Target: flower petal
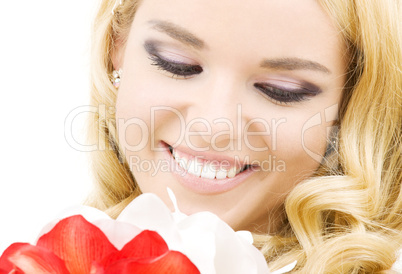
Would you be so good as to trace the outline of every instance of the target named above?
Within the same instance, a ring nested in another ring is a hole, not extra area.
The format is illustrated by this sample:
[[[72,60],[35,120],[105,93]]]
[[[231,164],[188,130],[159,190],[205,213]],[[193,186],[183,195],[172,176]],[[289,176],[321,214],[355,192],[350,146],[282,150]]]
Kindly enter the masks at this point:
[[[15,269],[14,264],[9,261],[9,257],[15,253],[24,246],[29,245],[28,243],[13,243],[5,250],[0,258],[0,269],[6,271],[7,273]]]
[[[68,217],[76,215],[80,215],[84,217],[87,221],[91,223],[100,229],[106,235],[108,239],[117,249],[121,249],[125,244],[131,240],[143,230],[130,224],[126,223],[119,222],[111,218],[105,213],[95,208],[79,205],[81,206],[74,206],[67,209],[60,213],[57,219],[47,224],[42,230],[38,238],[43,235],[47,233],[60,221]]]
[[[28,244],[22,244],[18,243],[10,246],[3,254],[2,259],[7,260],[9,265],[5,267],[1,263],[1,269],[5,270],[7,274],[8,272],[16,273],[41,273],[45,274],[48,273],[69,274],[69,273],[63,261],[52,252],[43,247],[39,247]]]
[[[38,241],[37,245],[48,249],[52,251],[58,256],[65,261],[66,266],[71,273],[89,273],[93,262],[98,262],[103,258],[109,254],[118,251],[110,242],[102,231],[97,227],[87,221],[81,215],[76,215],[62,220],[48,233],[42,236]]]
[[[183,254],[179,252],[175,251],[169,251],[161,256],[156,258],[150,259],[152,258],[138,260],[132,259],[128,259],[119,261],[112,265],[106,269],[105,274],[152,274],[156,273],[195,274],[199,274],[200,272],[192,262]]]
[[[137,257],[141,258],[152,257],[156,257],[160,256],[169,251],[168,247],[166,243],[163,239],[157,232],[148,230],[144,230],[131,241],[124,246],[120,252],[123,254],[129,256],[126,258],[132,258]]]
[[[190,216],[179,223],[178,226],[184,245],[183,253],[187,255],[194,263],[198,267],[202,273],[211,273],[214,269],[216,273],[270,273],[264,257],[258,249],[249,243],[250,240],[243,237],[234,232],[234,230],[217,216],[209,212],[200,212]]]
[[[145,230],[142,232],[124,246],[122,250],[114,253],[109,256],[102,261],[101,265],[106,266],[110,264],[119,260],[126,259],[134,259],[155,258],[160,256],[164,254],[169,251],[167,244],[159,234],[153,231]]]
[[[292,262],[291,264],[287,265],[284,267],[280,269],[273,272],[271,273],[274,274],[280,274],[287,273],[294,269],[297,264],[297,261]]]
[[[180,249],[182,245],[181,239],[177,229],[177,227],[173,217],[169,209],[157,195],[149,193],[146,193],[141,195],[131,202],[121,213],[116,220],[119,221],[129,223],[142,229],[146,229],[155,231],[164,238],[170,249]]]
[[[92,207],[81,205],[76,205],[78,206],[73,206],[66,209],[61,212],[56,219],[50,222],[42,228],[41,232],[39,233],[39,237],[51,231],[57,223],[66,218],[76,215],[80,215],[84,217],[88,222],[93,223],[98,220],[114,221],[105,213],[104,212]],[[103,232],[104,230],[100,227]]]

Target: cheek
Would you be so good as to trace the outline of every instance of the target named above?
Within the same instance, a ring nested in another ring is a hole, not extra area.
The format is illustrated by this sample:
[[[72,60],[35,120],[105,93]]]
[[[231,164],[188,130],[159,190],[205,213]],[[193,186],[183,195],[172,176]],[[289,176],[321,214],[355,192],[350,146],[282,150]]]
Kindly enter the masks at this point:
[[[282,160],[286,165],[286,173],[288,173],[313,172],[317,169],[325,153],[327,142],[327,124],[319,124],[311,125],[310,120],[317,116],[313,115],[313,116],[300,114],[297,116],[288,116],[285,121],[277,126],[275,134],[272,135],[270,141],[271,154],[275,156],[277,161]]]
[[[162,136],[168,140],[170,144],[174,144],[178,140],[180,140],[183,129],[184,129],[183,122],[185,118],[183,115],[183,109],[177,99],[173,99],[175,96],[165,90],[162,85],[154,81],[150,81],[140,77],[142,75],[138,75],[125,83],[120,89],[116,105],[116,120],[118,129],[119,141],[121,146],[126,145],[126,149],[133,146],[137,146],[142,143],[142,148],[149,148],[152,144],[155,148],[157,140],[154,135]],[[145,140],[149,141],[145,145]]]
[[[146,108],[144,104],[139,104],[140,99],[139,99],[137,94],[130,89],[129,90],[126,85],[120,88],[116,103],[116,124],[118,137],[120,145],[124,152],[128,150],[135,151],[140,148],[148,137],[149,133],[146,119],[145,110]]]

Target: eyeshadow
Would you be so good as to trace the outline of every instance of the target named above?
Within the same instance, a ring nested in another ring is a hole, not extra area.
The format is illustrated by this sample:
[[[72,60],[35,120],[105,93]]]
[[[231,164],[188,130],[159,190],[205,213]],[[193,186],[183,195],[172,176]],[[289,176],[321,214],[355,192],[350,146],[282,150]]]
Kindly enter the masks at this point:
[[[158,50],[157,43],[158,45],[158,42],[151,40],[146,40],[144,44],[144,48],[149,54],[153,55],[157,54]]]

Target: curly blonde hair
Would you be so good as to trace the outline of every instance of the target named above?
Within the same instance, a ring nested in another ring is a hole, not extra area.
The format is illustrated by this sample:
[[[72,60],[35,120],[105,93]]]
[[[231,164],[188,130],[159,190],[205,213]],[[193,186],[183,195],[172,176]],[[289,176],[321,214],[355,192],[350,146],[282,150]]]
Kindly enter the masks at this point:
[[[402,72],[402,4],[400,0],[320,0],[321,5],[333,19],[348,47],[350,60],[348,74],[339,115],[338,147],[326,159],[313,177],[297,185],[287,197],[285,205],[287,219],[283,228],[277,235],[254,235],[256,244],[264,254],[271,269],[276,269],[295,260],[299,261],[294,272],[301,273],[374,273],[390,269],[402,244]],[[125,1],[111,13],[116,0],[102,0],[93,26],[91,83],[91,104],[100,108],[89,121],[89,139],[91,143],[98,143],[99,149],[91,154],[96,187],[88,203],[116,217],[126,205],[141,193],[120,150],[116,137],[116,126],[114,112],[117,92],[109,80],[113,69],[111,58],[117,44],[124,45],[140,1]]]

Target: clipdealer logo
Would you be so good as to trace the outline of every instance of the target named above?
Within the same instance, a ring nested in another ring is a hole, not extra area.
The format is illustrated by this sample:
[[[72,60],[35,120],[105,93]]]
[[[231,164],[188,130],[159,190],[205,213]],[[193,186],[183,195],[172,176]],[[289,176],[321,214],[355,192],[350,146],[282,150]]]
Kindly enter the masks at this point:
[[[149,121],[145,121],[137,117],[133,117],[129,119],[117,119],[118,135],[125,136],[127,130],[131,127],[135,127],[141,137],[139,142],[135,144],[130,144],[123,138],[120,144],[121,148],[126,151],[137,152],[143,150],[149,145],[152,151],[160,151],[164,149],[155,146],[155,138],[154,133],[157,121],[157,114],[166,115],[166,112],[177,117],[180,125],[178,132],[178,139],[170,146],[174,147],[183,143],[190,149],[194,151],[206,151],[210,149],[218,152],[242,150],[243,143],[250,151],[262,152],[275,151],[278,149],[278,129],[285,126],[287,122],[286,118],[266,120],[258,117],[250,120],[244,124],[242,120],[242,106],[238,103],[237,108],[236,122],[226,118],[219,118],[212,121],[212,125],[206,119],[198,118],[186,122],[185,116],[177,109],[167,106],[155,106],[150,109],[150,117]],[[66,116],[64,132],[66,141],[73,149],[83,152],[89,152],[100,150],[113,149],[108,142],[99,136],[99,140],[93,144],[80,143],[78,139],[73,133],[73,125],[77,117],[90,114],[99,114],[99,117],[113,117],[115,113],[115,108],[102,105],[98,107],[92,106],[81,106],[74,109]],[[311,158],[320,163],[323,159],[323,155],[317,154],[306,145],[306,133],[311,129],[325,124],[327,138],[330,143],[331,135],[337,128],[333,124],[338,118],[338,113],[339,105],[335,104],[312,116],[303,124],[301,131],[301,145],[303,149]],[[211,141],[210,146],[200,147],[195,146],[191,141],[192,136],[208,136]],[[249,140],[255,136],[269,137],[269,145],[258,147],[252,145]],[[272,169],[282,169],[282,161],[271,154],[267,153],[267,160],[278,164],[273,168],[273,164],[270,165]],[[227,145],[223,147],[217,147],[216,140],[222,136],[229,141]],[[213,133],[213,127],[218,125],[226,126],[227,130],[224,130]],[[192,131],[191,128],[196,124],[204,126],[205,131]],[[265,130],[255,132],[249,130],[256,125]],[[102,123],[98,121],[99,131]],[[155,168],[155,163],[148,163]],[[243,138],[234,138],[234,136],[240,136]],[[141,161],[132,161],[139,164]],[[141,165],[148,165],[145,162]],[[143,167],[143,170],[150,169]]]

